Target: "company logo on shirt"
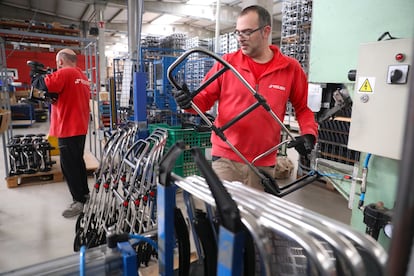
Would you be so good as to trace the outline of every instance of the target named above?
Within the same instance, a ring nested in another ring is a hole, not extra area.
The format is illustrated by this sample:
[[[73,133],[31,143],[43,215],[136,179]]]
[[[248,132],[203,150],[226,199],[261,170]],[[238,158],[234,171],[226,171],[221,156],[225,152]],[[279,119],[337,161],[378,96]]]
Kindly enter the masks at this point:
[[[283,91],[287,90],[285,89],[287,88],[281,85],[275,84],[270,84],[269,87],[269,89],[273,89],[271,88]]]
[[[80,83],[86,85],[90,85],[90,82],[87,80],[81,79],[79,78],[75,80],[75,84],[79,84]]]

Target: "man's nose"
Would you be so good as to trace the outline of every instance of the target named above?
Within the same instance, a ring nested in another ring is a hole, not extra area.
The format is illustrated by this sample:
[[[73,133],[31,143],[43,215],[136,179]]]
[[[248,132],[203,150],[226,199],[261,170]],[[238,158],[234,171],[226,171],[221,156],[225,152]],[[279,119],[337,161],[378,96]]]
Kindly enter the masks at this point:
[[[245,37],[241,35],[240,34],[237,38],[238,41],[241,42],[246,41],[246,37]]]

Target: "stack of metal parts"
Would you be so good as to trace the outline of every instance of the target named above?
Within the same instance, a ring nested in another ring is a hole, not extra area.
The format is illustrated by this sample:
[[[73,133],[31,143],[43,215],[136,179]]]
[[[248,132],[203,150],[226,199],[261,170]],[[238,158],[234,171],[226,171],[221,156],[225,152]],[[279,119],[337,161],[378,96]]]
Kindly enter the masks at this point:
[[[144,59],[153,59],[158,57],[159,56],[160,44],[160,37],[154,36],[147,36],[146,38],[141,40],[142,47],[145,48],[143,49],[141,58]]]
[[[201,47],[207,49],[212,50],[213,46],[212,39],[202,39],[197,36],[195,37],[194,37],[186,39],[185,44],[185,50],[191,49],[197,47]]]
[[[298,60],[305,72],[308,72],[309,64],[309,51],[311,28],[312,0],[291,0],[283,2],[282,12],[283,14],[282,19],[281,42],[280,48],[283,53]]]
[[[350,121],[338,119],[334,119],[326,121],[320,123],[320,127],[318,133],[318,141],[319,153],[321,158],[334,161],[352,166],[359,161],[360,153],[359,151],[351,150],[347,148],[348,142],[349,131],[350,125]]]
[[[45,137],[45,134],[29,134],[25,135],[14,135],[9,141],[6,147],[8,148],[9,154],[10,170],[8,176],[24,174],[32,174],[38,172],[43,172],[50,171],[56,162],[51,160],[51,150],[54,149]]]
[[[231,33],[227,33],[220,36],[220,47],[218,51],[214,51],[219,54],[224,54],[233,52],[237,51],[239,47],[236,37]]]
[[[208,56],[201,53],[197,53],[192,55],[186,60],[184,72],[185,78],[185,82],[190,90],[192,91],[199,87],[206,74],[210,70],[214,63],[214,59]],[[207,50],[212,48],[207,40],[199,40],[198,38],[194,38],[188,41],[187,39],[187,44],[186,48],[189,49],[200,47]]]
[[[239,45],[237,40],[235,36],[233,35],[229,35],[228,51],[229,53],[237,51],[239,49]]]
[[[174,33],[160,40],[160,46],[161,48],[172,49],[184,49],[186,45],[186,43],[187,35],[182,33]],[[177,52],[178,55],[182,53],[178,52]]]
[[[142,47],[144,48],[142,54],[141,58],[148,59],[159,59],[163,55],[172,56],[179,55],[181,51],[173,51],[176,50],[183,50],[186,45],[187,35],[182,33],[176,33],[165,37],[147,36],[141,40]]]
[[[207,72],[210,70],[214,63],[214,60],[205,56],[203,56],[200,54],[196,54],[193,56],[186,62],[185,69],[186,74],[185,75],[186,82],[188,86],[191,91],[197,89],[195,88],[199,87]]]
[[[215,49],[215,52],[220,54],[224,54],[230,52],[228,51],[229,47],[229,38],[230,34],[228,33],[227,33],[219,36],[219,49]]]
[[[74,250],[78,251],[83,244],[89,248],[98,246],[106,243],[106,232],[109,227],[114,227],[120,233],[141,234],[154,232],[157,228],[157,214],[155,206],[156,194],[155,168],[163,154],[168,135],[166,130],[157,129],[146,139],[136,139],[138,128],[134,123],[120,128],[110,136],[104,148],[104,153],[99,167],[95,173],[96,182],[90,197],[76,223],[76,234],[74,242]]]
[[[248,187],[241,183],[224,181],[223,184],[237,205],[244,225],[253,239],[256,253],[256,275],[383,275],[387,258],[386,252],[376,241],[369,236],[351,229],[349,226],[306,209],[302,207],[271,195]],[[217,207],[209,187],[205,179],[199,176],[191,176],[183,178],[173,174],[175,184],[187,193],[203,202],[208,206]],[[187,200],[187,210],[192,210],[191,201]],[[199,251],[199,258],[202,259],[203,252]],[[199,241],[195,240],[196,246]]]

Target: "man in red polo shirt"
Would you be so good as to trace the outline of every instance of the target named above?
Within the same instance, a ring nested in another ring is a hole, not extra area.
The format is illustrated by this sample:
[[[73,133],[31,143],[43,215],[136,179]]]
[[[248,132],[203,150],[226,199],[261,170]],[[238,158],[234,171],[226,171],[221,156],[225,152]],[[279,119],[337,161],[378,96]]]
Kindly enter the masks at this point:
[[[283,121],[288,100],[292,103],[300,127],[301,135],[289,145],[295,148],[300,154],[305,155],[311,151],[315,142],[317,134],[317,126],[312,111],[307,107],[308,85],[306,76],[298,61],[282,54],[277,46],[268,44],[271,34],[271,17],[268,11],[260,6],[255,5],[243,9],[238,17],[234,34],[238,41],[240,48],[237,52],[224,55],[223,59],[233,66],[256,91],[265,98],[273,112]],[[202,91],[192,99],[188,91],[184,89],[177,92],[175,98],[179,106],[189,112],[195,112],[191,107],[191,99],[202,112],[206,112],[218,101],[217,116],[214,123],[217,127],[221,127],[251,106],[257,102],[245,86],[239,81],[235,75],[228,71],[218,77]],[[280,141],[281,127],[264,108],[257,108],[246,116],[224,131],[228,141],[251,163],[256,157],[277,145]],[[222,139],[212,132],[212,152],[213,158],[212,167],[221,180],[238,181],[257,189],[263,190],[260,179]],[[275,154],[270,154],[256,161],[254,165],[273,177],[276,158]],[[204,78],[208,79],[223,67],[217,61]]]
[[[77,57],[75,52],[70,49],[63,49],[57,53],[56,57],[57,71],[47,75],[38,77],[32,82],[34,86],[47,92],[57,94],[57,100],[52,103],[49,135],[57,137],[60,153],[60,161],[63,174],[67,182],[73,201],[67,209],[63,211],[62,215],[67,218],[79,215],[83,210],[83,206],[89,196],[86,166],[83,158],[86,136],[88,129],[90,114],[89,108],[90,90],[90,83],[85,75],[77,65]]]

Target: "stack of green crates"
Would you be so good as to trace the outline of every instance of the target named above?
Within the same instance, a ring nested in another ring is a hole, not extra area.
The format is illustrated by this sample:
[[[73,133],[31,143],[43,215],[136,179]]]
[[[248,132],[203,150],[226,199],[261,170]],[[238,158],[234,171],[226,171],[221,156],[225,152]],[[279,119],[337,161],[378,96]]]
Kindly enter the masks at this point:
[[[149,124],[148,128],[151,134],[155,129],[159,128],[166,129],[168,133],[167,144],[166,142],[165,152],[167,152],[175,143],[179,141],[183,141],[186,146],[184,151],[177,160],[173,170],[174,173],[183,177],[191,175],[201,175],[195,163],[190,151],[192,147],[199,147],[206,156],[206,150],[211,149],[211,142],[210,140],[211,132],[198,132],[191,128],[186,128],[184,129],[179,126],[170,126],[166,124]]]

